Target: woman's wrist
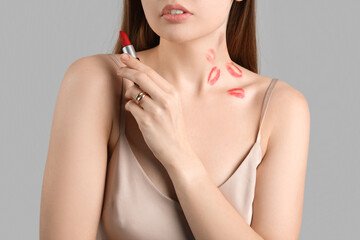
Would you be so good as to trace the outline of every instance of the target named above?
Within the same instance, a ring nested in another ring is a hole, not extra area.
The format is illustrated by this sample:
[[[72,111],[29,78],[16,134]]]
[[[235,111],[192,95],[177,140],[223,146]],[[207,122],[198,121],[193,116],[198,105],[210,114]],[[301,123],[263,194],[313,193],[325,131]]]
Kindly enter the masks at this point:
[[[175,156],[176,158],[172,163],[171,165],[166,167],[166,169],[172,181],[175,182],[182,184],[186,184],[185,185],[205,176],[208,177],[207,175],[208,173],[206,169],[201,161],[197,156],[195,153],[191,152],[192,153],[183,154],[179,156]]]

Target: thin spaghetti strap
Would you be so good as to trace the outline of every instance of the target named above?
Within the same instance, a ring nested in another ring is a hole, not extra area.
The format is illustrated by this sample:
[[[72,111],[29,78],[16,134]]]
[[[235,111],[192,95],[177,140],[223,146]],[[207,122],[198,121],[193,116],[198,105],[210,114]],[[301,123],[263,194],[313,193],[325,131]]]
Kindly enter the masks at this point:
[[[272,93],[273,88],[274,88],[276,83],[278,79],[274,78],[273,78],[266,91],[262,107],[260,120],[257,137],[256,141],[259,141],[261,137],[261,128],[265,114],[266,114],[267,107]]]
[[[120,113],[119,122],[120,130],[120,134],[123,134],[125,129],[125,123],[126,117],[125,119],[124,102],[124,82],[122,77],[121,79],[121,86],[122,84],[120,99]],[[117,58],[112,54],[108,54],[119,68],[121,68],[121,65]]]

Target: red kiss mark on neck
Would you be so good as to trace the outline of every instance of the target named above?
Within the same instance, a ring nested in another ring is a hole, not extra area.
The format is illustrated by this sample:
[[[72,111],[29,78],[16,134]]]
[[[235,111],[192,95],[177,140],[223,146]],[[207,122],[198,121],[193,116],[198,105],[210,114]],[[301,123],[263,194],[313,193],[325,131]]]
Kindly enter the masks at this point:
[[[231,75],[238,78],[238,77],[242,77],[242,73],[241,69],[239,69],[236,65],[235,66],[233,62],[228,62],[230,63],[226,63],[226,68]]]
[[[208,61],[212,64],[214,64],[215,58],[215,53],[214,49],[209,49],[209,53],[207,53],[206,57],[207,61]]]
[[[208,82],[210,85],[214,85],[218,80],[220,76],[220,68],[219,70],[216,66],[214,67],[213,67],[208,77]]]
[[[245,92],[243,88],[234,88],[232,89],[231,89],[227,91],[230,95],[240,98],[244,98],[245,96]]]

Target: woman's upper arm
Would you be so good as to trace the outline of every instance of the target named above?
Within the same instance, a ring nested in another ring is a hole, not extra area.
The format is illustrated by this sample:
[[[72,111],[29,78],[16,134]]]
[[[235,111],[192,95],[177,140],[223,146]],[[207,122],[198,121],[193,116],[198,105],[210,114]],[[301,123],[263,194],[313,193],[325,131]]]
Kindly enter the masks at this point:
[[[265,239],[298,239],[301,225],[306,169],[308,156],[310,129],[310,113],[307,101],[302,93],[283,82],[279,82],[281,85],[274,89],[273,95],[269,105],[269,111],[271,122],[274,122],[268,143],[267,150],[264,157],[257,170],[257,175],[252,224],[252,228]]]
[[[71,64],[66,72],[61,84],[54,112],[48,152],[43,179],[40,215],[40,239],[95,239],[102,208],[104,188],[105,184],[108,153],[107,149],[109,137],[111,131],[115,98],[113,81],[108,66],[100,54],[82,58]]]

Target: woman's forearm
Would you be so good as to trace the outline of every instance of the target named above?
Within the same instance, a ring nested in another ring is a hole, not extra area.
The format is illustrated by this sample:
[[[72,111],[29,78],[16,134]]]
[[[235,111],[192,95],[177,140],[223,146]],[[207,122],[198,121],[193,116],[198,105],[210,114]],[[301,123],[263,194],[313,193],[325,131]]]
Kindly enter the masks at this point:
[[[186,163],[192,163],[186,165],[174,167],[167,169],[174,185],[179,201],[193,234],[197,240],[241,240],[264,239],[254,231],[237,211],[229,202],[211,179],[202,163],[197,156],[193,156],[190,160],[177,159],[177,162]]]

